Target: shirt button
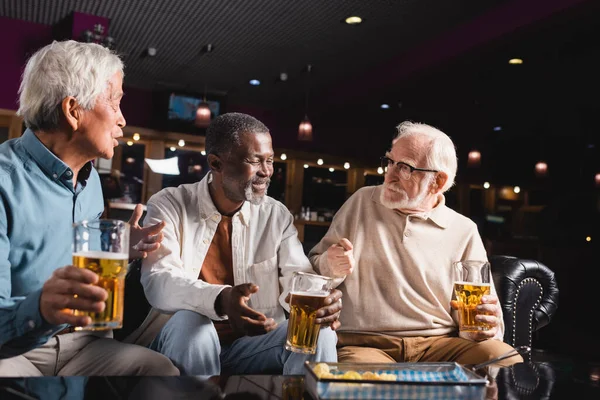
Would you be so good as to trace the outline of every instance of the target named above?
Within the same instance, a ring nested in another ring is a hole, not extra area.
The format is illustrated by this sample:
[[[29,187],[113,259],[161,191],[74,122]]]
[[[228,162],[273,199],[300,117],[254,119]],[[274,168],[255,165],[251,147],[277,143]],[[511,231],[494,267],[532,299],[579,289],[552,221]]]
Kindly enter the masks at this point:
[[[54,179],[57,179],[58,177],[59,176],[55,173],[52,174],[52,175]]]
[[[219,220],[219,215],[215,215],[212,217],[213,221],[218,222]]]
[[[35,322],[32,320],[28,320],[27,322],[27,326],[30,330],[31,329],[35,328]]]
[[[71,177],[72,176],[72,172],[68,170],[67,172],[66,170],[66,175],[67,177]]]
[[[405,237],[409,237],[411,234],[411,232],[407,230],[404,234]]]
[[[209,244],[209,240],[208,239],[204,239],[203,242],[205,244]]]

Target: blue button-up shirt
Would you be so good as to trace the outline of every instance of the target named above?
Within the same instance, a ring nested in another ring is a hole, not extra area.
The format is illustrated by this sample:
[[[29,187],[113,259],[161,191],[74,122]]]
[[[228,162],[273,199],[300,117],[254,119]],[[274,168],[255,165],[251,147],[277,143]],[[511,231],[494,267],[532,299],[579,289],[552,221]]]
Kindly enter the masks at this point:
[[[39,304],[42,286],[57,268],[72,264],[72,224],[76,221],[99,218],[104,208],[101,185],[98,174],[89,162],[79,173],[77,186],[73,188],[73,171],[43,145],[31,130],[27,130],[20,138],[9,140],[0,145],[0,358],[11,357],[26,352],[43,344],[55,333],[66,326],[51,326],[41,317]]]

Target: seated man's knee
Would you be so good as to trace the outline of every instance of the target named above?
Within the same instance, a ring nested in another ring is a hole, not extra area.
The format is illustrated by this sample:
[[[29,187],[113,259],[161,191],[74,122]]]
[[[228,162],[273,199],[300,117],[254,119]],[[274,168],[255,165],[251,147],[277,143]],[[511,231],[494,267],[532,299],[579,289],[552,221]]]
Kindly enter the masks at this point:
[[[334,348],[336,347],[337,343],[337,335],[335,331],[334,331],[329,327],[321,329],[321,330],[319,334],[318,342],[319,346],[328,346]]]

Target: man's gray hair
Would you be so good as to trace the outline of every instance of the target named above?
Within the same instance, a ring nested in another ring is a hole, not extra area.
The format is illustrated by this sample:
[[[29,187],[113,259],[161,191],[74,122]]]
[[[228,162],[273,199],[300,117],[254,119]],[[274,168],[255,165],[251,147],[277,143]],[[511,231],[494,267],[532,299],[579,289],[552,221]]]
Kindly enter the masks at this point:
[[[123,75],[124,66],[119,56],[103,46],[92,43],[83,43],[71,40],[65,41],[55,41],[39,50],[29,58],[23,73],[19,93],[19,107],[17,114],[23,117],[27,127],[35,131],[40,130],[52,131],[59,128],[62,101],[69,96],[74,96],[85,111],[94,108],[98,95],[106,90],[109,81],[115,73],[119,72]]]
[[[457,170],[457,158],[455,146],[450,137],[435,127],[426,124],[409,121],[401,122],[397,127],[397,134],[392,143],[393,144],[402,137],[418,136],[430,139],[429,146],[426,150],[426,166],[416,166],[423,168],[432,169],[445,172],[448,176],[447,181],[441,190],[445,192],[453,186]]]
[[[237,146],[241,144],[240,135],[244,133],[249,134],[264,134],[269,133],[268,128],[261,122],[257,119],[249,115],[241,113],[232,112],[220,115],[212,121],[207,129],[205,141],[205,146],[207,154],[213,154],[221,156],[226,156]]]

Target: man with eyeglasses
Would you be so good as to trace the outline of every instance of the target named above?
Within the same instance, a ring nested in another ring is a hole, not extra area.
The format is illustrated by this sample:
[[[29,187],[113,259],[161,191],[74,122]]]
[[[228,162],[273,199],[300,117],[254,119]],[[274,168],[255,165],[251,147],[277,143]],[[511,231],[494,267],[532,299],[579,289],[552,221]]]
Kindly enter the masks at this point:
[[[464,364],[480,363],[511,350],[511,346],[503,342],[504,327],[501,310],[494,286],[478,316],[492,327],[488,330],[460,338],[451,303],[454,276],[451,267],[453,261],[472,259],[487,260],[486,252],[475,223],[446,206],[443,193],[452,187],[457,169],[455,146],[448,136],[432,126],[407,121],[400,124],[391,148],[382,159],[382,166],[386,172],[383,185],[361,188],[350,197],[336,214],[326,235],[308,254],[317,272],[335,278],[345,297],[345,308],[340,317],[341,327],[338,333],[338,362],[427,362],[454,361]],[[504,366],[522,361],[521,355],[504,360]]]

